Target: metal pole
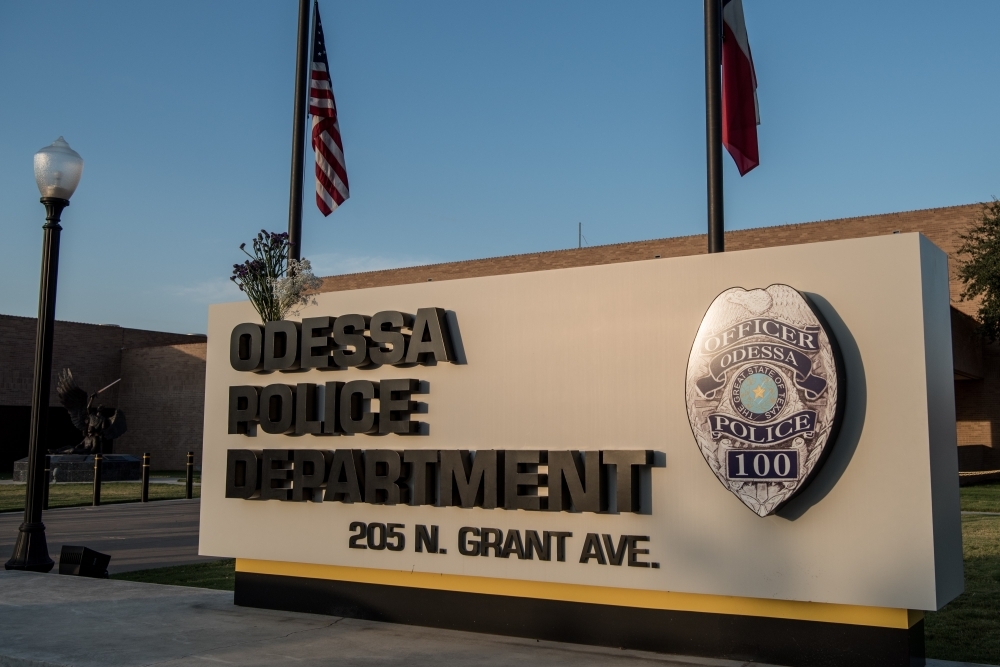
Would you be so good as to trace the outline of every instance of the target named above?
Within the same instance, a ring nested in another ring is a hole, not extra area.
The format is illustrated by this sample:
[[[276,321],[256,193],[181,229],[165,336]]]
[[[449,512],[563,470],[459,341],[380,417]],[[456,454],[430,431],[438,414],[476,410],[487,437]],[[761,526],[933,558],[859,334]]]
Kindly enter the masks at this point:
[[[289,216],[289,259],[301,259],[301,236],[303,172],[305,141],[306,108],[308,86],[309,24],[310,11],[309,0],[299,0],[299,22],[298,27],[292,150]]]
[[[44,464],[45,423],[48,415],[58,270],[61,211],[70,204],[67,199],[44,197],[40,200],[46,209],[46,223],[43,227],[44,233],[39,306],[36,340],[31,420],[29,440],[29,461],[24,520],[20,526],[12,556],[5,564],[6,569],[48,572],[55,566],[48,553],[44,525],[41,520],[43,501],[43,486],[39,483]]]
[[[192,499],[193,495],[193,480],[194,458],[194,452],[188,452],[186,462],[186,499]]]
[[[721,68],[722,34],[722,0],[705,0],[704,6],[705,26],[705,58],[707,169],[708,219],[708,253],[724,252],[724,219],[722,153],[722,72]]]
[[[49,510],[49,487],[51,480],[51,456],[47,455],[45,457],[43,502],[43,510]]]
[[[144,453],[142,456],[141,481],[141,502],[148,502],[149,479],[150,457],[150,453]]]
[[[94,456],[93,498],[92,506],[100,506],[101,502],[102,465],[103,460],[103,456],[101,452],[97,452]]]

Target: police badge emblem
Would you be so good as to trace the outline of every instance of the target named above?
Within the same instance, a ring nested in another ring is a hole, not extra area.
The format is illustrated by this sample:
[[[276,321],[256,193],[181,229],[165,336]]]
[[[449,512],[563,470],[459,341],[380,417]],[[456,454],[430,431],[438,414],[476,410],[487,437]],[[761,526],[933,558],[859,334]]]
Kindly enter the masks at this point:
[[[802,490],[819,469],[839,427],[844,392],[842,367],[835,338],[805,296],[787,285],[777,284],[761,289],[731,288],[716,297],[702,321],[690,355],[686,380],[686,399],[689,422],[701,453],[721,483],[759,516],[769,516]]]

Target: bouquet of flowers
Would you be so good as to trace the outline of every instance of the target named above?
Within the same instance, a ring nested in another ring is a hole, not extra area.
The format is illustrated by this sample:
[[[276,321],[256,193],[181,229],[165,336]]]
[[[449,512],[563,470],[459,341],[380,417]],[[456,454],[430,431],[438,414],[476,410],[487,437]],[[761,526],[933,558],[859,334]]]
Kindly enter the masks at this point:
[[[268,232],[262,229],[252,242],[253,254],[247,251],[245,242],[239,248],[250,258],[241,264],[234,264],[231,279],[247,296],[264,323],[283,319],[287,314],[297,314],[300,307],[315,302],[310,292],[318,288],[321,282],[312,272],[309,260],[305,259],[300,260],[288,259],[288,234]]]

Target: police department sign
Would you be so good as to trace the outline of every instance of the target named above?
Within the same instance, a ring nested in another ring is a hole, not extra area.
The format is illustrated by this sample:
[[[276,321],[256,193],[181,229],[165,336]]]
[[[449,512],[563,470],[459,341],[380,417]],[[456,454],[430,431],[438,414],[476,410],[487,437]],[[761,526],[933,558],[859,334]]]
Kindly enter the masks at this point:
[[[923,629],[914,611],[938,609],[961,593],[963,585],[947,255],[918,234],[903,234],[835,242],[323,292],[293,320],[260,323],[249,303],[215,304],[209,310],[199,551],[204,556],[235,558],[235,604],[673,653],[738,655],[773,664],[906,665]],[[804,498],[789,499],[813,479],[834,443],[847,372],[853,385],[837,450],[836,484],[808,511],[785,514]],[[708,479],[705,461],[738,502]],[[845,351],[842,372],[831,330]],[[787,642],[806,628],[809,642]]]
[[[805,296],[789,286],[777,284],[764,289],[731,288],[714,299],[703,320],[689,358],[686,385],[686,397],[689,420],[700,451],[722,484],[759,516],[769,516],[805,486],[818,469],[837,431],[844,392],[835,340]]]

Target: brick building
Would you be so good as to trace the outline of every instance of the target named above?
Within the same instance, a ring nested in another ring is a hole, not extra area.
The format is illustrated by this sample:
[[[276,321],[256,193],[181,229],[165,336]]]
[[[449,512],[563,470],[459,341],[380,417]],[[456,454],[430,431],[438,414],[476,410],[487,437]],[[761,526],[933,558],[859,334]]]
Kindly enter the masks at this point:
[[[90,393],[122,377],[122,382],[102,394],[98,402],[107,407],[118,407],[126,413],[128,433],[115,442],[115,452],[133,454],[152,453],[154,466],[159,469],[183,469],[186,451],[201,451],[206,339],[201,335],[187,335],[125,328],[115,325],[99,325],[57,321],[54,332],[53,373],[46,443],[50,449],[77,444],[83,437],[72,425],[55,392],[55,377],[64,368],[70,368],[79,386]],[[14,461],[27,455],[36,328],[36,318],[0,315],[0,424],[0,471],[11,471]]]
[[[981,212],[981,204],[958,206],[726,232],[726,251],[733,251],[899,233],[920,232],[948,254],[950,259],[953,349],[958,438],[961,470],[1000,470],[1000,345],[985,345],[976,334],[977,323],[974,319],[979,302],[961,301],[962,284],[957,277],[958,258],[956,254],[961,244],[960,236],[970,227]],[[562,250],[335,276],[324,278],[320,292],[527,272],[701,254],[707,252],[707,240],[704,234],[567,250]]]
[[[53,369],[71,367],[81,386],[91,391],[121,377],[123,382],[110,393],[106,403],[125,410],[130,431],[115,444],[115,452],[139,454],[151,451],[156,469],[180,469],[186,451],[194,451],[199,464],[202,434],[206,343],[204,337],[127,329],[120,327],[59,322],[56,327]],[[921,232],[950,256],[953,348],[960,467],[964,470],[1000,470],[1000,345],[986,345],[975,335],[977,303],[961,301],[962,286],[956,275],[960,235],[971,226],[981,210],[979,204],[727,232],[726,249],[731,251],[898,233]],[[326,277],[318,291],[322,292],[506,274],[692,255],[706,252],[706,236],[697,235],[430,265]],[[26,454],[35,328],[35,319],[0,316],[0,332],[6,345],[0,346],[0,418],[11,416],[19,427],[0,433],[0,470],[9,470],[12,460]],[[61,408],[53,407],[50,442],[71,444],[76,433]],[[51,405],[59,406],[53,391]]]

